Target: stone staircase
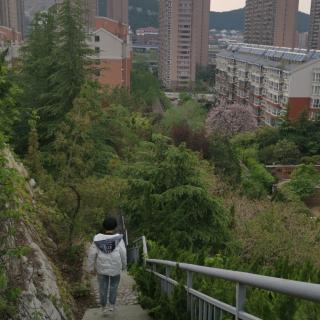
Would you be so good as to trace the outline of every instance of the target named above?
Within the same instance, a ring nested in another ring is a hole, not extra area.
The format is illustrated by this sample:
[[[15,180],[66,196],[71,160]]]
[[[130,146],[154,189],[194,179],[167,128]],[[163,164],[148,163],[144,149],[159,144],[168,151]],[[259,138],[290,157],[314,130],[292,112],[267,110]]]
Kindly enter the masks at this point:
[[[101,311],[102,310],[98,308],[88,309],[84,315],[83,320],[103,320],[107,319],[120,320],[151,320],[146,311],[142,309],[138,302],[138,295],[135,289],[135,283],[132,277],[127,273],[123,273],[121,277],[118,294],[117,303],[117,309],[113,315],[102,315]],[[97,304],[99,304],[99,294],[97,278],[95,277],[90,278],[92,291],[96,298]]]

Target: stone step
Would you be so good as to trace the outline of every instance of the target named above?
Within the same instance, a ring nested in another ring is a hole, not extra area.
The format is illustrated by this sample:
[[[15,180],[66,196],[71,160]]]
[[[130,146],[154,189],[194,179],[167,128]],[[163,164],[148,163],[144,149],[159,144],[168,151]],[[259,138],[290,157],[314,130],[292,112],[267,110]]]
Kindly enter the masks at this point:
[[[147,312],[142,309],[140,305],[138,305],[138,294],[135,288],[135,282],[133,278],[126,272],[121,274],[121,279],[118,292],[117,303],[117,309],[114,314],[110,315],[103,315],[101,309],[102,308],[98,308],[88,309],[84,315],[83,320],[104,320],[108,319],[117,320],[151,320]],[[91,288],[96,298],[97,304],[99,304],[99,295],[98,282],[96,277],[91,277]]]
[[[145,311],[138,305],[126,305],[128,306],[120,305],[113,315],[103,315],[100,308],[92,309],[87,310],[84,316],[83,320],[109,320],[107,319],[114,320],[151,320],[146,311]]]

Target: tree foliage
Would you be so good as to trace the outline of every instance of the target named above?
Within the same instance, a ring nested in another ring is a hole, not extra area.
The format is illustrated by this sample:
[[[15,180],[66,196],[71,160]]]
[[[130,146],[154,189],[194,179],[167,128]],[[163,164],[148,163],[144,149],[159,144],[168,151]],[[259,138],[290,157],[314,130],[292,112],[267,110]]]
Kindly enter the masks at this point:
[[[315,169],[313,165],[300,165],[292,172],[291,179],[289,183],[285,184],[284,188],[291,191],[298,197],[302,200],[306,200],[315,194],[316,189],[320,184],[320,173]]]
[[[8,70],[5,64],[5,58],[6,52],[2,52],[4,53],[0,53],[0,132],[8,134],[12,134],[13,125],[19,120],[20,114],[18,110],[17,99],[20,93],[20,90],[17,85],[12,82],[9,78]]]
[[[55,6],[47,12],[38,13],[33,21],[29,39],[23,49],[23,67],[21,80],[21,84],[24,90],[23,103],[23,112],[26,119],[30,117],[31,110],[35,109],[41,120],[38,124],[41,145],[51,140],[55,133],[56,125],[63,120],[65,115],[71,108],[74,100],[80,92],[88,77],[91,51],[87,47],[87,33],[84,22],[84,17],[82,5],[78,1],[74,2],[66,0],[58,7]]]
[[[218,249],[223,243],[225,238],[228,218],[217,199],[212,198],[206,189],[202,176],[204,164],[199,166],[199,160],[182,145],[178,147],[168,145],[164,137],[155,136],[152,142],[140,146],[136,152],[133,163],[124,169],[128,176],[129,187],[125,209],[130,219],[130,225],[136,228],[140,232],[144,231],[147,236],[170,249],[176,253],[182,250],[195,251],[201,249]]]
[[[184,125],[188,126],[192,131],[197,131],[202,130],[204,126],[204,122],[206,114],[205,111],[200,104],[195,101],[191,99],[186,99],[183,103],[177,107],[172,107],[167,110],[164,115],[162,121],[162,126],[169,132],[174,128],[179,126]]]
[[[160,87],[160,83],[148,69],[148,67],[142,64],[134,67],[132,75],[132,83],[131,92],[133,96],[136,100],[136,103],[139,104],[142,111],[152,111],[152,107],[159,99],[161,94]]]

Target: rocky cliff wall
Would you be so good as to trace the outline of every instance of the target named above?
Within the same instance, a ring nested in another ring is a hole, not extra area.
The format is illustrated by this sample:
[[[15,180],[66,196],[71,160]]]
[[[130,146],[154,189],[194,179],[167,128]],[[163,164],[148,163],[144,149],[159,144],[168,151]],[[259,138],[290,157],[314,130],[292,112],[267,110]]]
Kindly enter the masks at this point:
[[[28,177],[28,173],[21,163],[17,162],[11,152],[7,149],[1,152],[6,160],[5,163],[11,175],[16,175],[17,177],[13,190],[16,201],[14,207],[11,211],[16,213],[11,217],[7,214],[0,225],[0,234],[5,240],[0,248],[2,252],[12,252],[2,256],[2,263],[5,267],[10,287],[19,288],[20,292],[17,302],[15,304],[15,312],[2,317],[6,319],[41,320],[56,320],[73,319],[72,312],[73,301],[66,285],[63,280],[58,268],[53,262],[52,258],[55,254],[56,246],[52,239],[49,238],[44,227],[41,223],[38,215],[41,208],[35,199],[36,190],[34,181]],[[2,205],[9,212],[12,205],[13,204],[8,202]],[[19,250],[23,253],[18,255],[12,253]],[[0,187],[0,201],[2,200]],[[0,186],[2,177],[0,173]]]

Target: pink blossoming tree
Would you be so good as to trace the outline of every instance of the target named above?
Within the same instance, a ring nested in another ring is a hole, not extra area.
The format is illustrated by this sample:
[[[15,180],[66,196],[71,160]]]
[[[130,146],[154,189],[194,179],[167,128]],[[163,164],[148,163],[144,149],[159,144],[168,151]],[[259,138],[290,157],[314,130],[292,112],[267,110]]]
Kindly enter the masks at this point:
[[[253,112],[248,106],[237,104],[231,105],[223,105],[218,107],[212,108],[208,115],[206,122],[206,135],[218,134],[222,135],[231,136],[236,134],[255,130],[257,127],[257,121]]]

